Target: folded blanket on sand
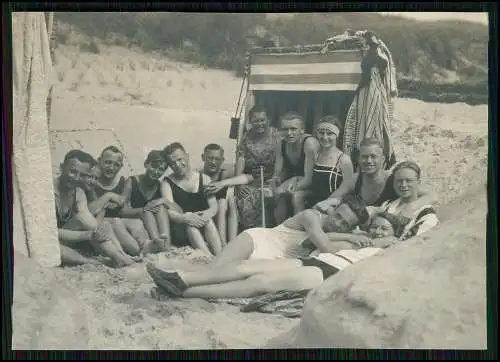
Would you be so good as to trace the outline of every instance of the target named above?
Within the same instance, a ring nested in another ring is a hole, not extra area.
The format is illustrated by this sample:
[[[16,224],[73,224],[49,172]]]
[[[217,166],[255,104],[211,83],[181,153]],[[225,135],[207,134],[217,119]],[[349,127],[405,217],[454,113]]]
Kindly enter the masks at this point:
[[[290,318],[300,318],[306,298],[310,290],[304,290],[296,292],[286,291],[264,294],[264,295],[252,298],[206,298],[207,301],[214,303],[225,303],[231,305],[240,307],[240,311],[245,313],[256,312],[281,315]],[[151,292],[152,297],[158,300],[165,300],[169,298],[168,294],[159,287],[154,287]]]

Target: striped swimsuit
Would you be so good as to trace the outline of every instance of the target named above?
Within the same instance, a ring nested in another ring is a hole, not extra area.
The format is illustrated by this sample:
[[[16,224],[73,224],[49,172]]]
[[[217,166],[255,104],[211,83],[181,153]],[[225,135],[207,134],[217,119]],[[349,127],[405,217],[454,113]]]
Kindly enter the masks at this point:
[[[336,162],[334,166],[329,166],[323,165],[316,163],[313,169],[312,182],[312,194],[310,199],[313,204],[325,200],[342,184],[343,178],[343,173],[339,166],[339,163],[344,154],[341,153]]]

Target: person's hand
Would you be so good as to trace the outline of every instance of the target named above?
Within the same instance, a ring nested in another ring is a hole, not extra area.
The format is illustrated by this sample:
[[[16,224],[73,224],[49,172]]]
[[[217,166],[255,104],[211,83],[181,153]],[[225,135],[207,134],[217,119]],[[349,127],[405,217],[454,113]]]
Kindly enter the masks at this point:
[[[268,187],[264,187],[263,189],[263,193],[265,198],[269,198],[273,197],[273,191],[272,189]]]
[[[295,178],[287,185],[286,192],[287,192],[291,194],[296,191],[295,190],[297,185],[298,180],[299,179]]]
[[[109,200],[109,204],[110,208],[116,208],[123,207],[126,201],[126,199],[124,196],[114,193],[109,193],[108,196]]]
[[[370,218],[372,218],[377,215],[383,211],[381,207],[373,206],[366,206],[366,210],[369,215]]]
[[[184,219],[186,224],[192,227],[199,228],[203,227],[206,223],[207,221],[201,216],[197,214],[188,212],[190,213],[184,213]]]
[[[359,248],[363,248],[372,246],[374,245],[372,240],[368,237],[364,235],[357,235],[355,234],[350,236],[348,241],[353,244]]]
[[[281,195],[285,193],[285,189],[280,185],[280,186],[275,187],[273,191],[273,194],[277,196]]]
[[[205,193],[208,195],[213,195],[217,193],[223,189],[225,187],[222,181],[216,181],[218,182],[213,182],[206,186],[205,187]]]
[[[101,222],[96,229],[93,230],[92,235],[91,237],[93,241],[100,242],[104,242],[109,240],[110,238],[111,232],[110,225],[107,223],[103,223]]]
[[[158,198],[160,199],[153,200],[149,202],[144,206],[143,210],[146,212],[148,212],[148,211],[154,214],[157,213],[162,205],[165,205],[166,201],[166,200],[162,198]]]

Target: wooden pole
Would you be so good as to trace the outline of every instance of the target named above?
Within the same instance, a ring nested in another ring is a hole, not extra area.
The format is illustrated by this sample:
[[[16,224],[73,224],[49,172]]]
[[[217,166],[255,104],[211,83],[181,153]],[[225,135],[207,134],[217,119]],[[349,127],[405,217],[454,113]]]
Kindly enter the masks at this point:
[[[264,170],[263,166],[260,166],[260,171],[261,191],[261,205],[262,223],[262,227],[266,228],[266,213],[265,204],[264,185]]]

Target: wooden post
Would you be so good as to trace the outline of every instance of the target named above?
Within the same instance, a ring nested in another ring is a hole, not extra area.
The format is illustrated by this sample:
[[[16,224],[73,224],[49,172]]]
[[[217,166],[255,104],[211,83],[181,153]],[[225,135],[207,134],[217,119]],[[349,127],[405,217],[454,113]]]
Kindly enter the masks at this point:
[[[261,205],[262,223],[262,227],[266,228],[266,213],[265,204],[264,185],[264,171],[263,166],[260,166],[260,171],[261,191]]]

